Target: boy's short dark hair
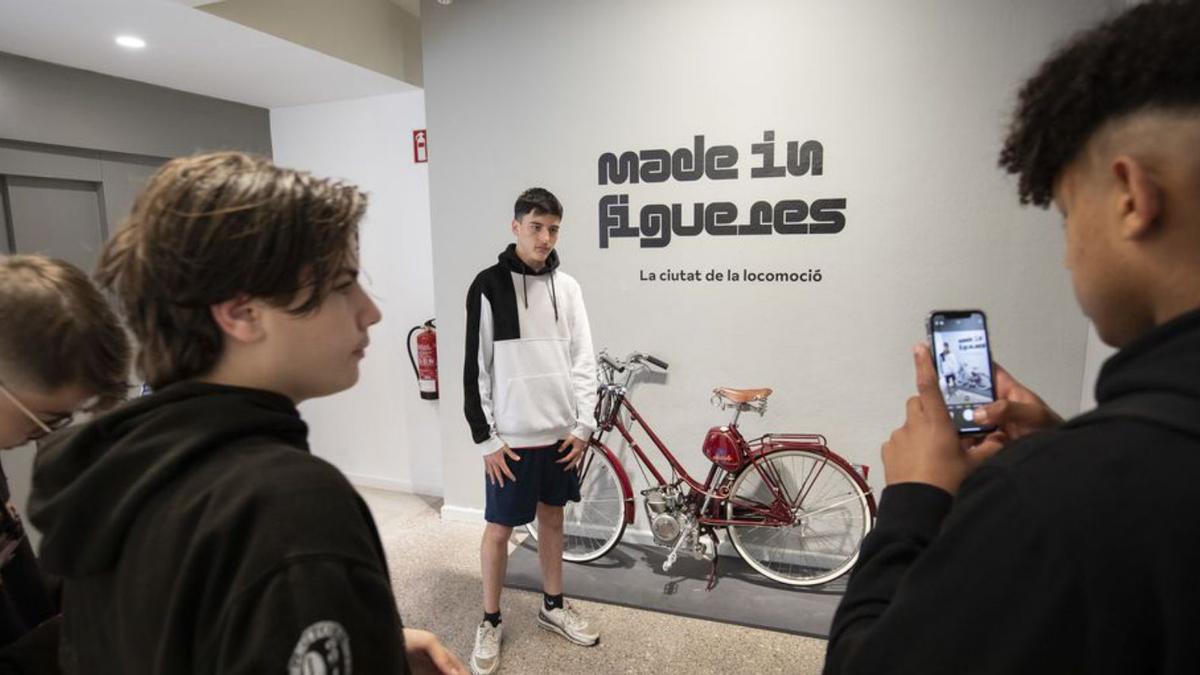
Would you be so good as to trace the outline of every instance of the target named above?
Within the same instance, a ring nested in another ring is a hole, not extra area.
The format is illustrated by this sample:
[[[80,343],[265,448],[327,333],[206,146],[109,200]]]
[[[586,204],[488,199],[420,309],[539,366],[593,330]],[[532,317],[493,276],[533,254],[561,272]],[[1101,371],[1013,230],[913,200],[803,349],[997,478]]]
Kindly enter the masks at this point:
[[[562,219],[563,209],[557,197],[547,190],[540,187],[526,189],[517,199],[514,206],[514,219],[519,220],[527,214],[532,213],[536,214],[540,213],[550,215]]]
[[[225,337],[211,315],[210,306],[243,295],[260,298],[297,315],[313,312],[324,301],[357,245],[358,224],[366,210],[366,196],[353,186],[276,166],[268,159],[235,152],[222,152],[177,159],[165,164],[150,180],[136,201],[129,217],[104,248],[96,277],[102,285],[114,292],[139,343],[138,365],[148,384],[155,389],[211,372],[223,351]]]
[[[104,410],[126,398],[131,346],[128,336],[108,302],[82,271],[68,262],[37,255],[0,256],[0,369],[9,385],[33,387],[49,393],[70,386],[77,386],[97,397],[92,409]]]
[[[1018,175],[1020,201],[1046,207],[1052,202],[1054,183],[1061,171],[1076,158],[1088,141],[1107,122],[1141,110],[1195,110],[1200,114],[1200,0],[1166,0],[1146,3],[1079,35],[1049,58],[1020,90],[1016,112],[998,162],[1006,171]]]

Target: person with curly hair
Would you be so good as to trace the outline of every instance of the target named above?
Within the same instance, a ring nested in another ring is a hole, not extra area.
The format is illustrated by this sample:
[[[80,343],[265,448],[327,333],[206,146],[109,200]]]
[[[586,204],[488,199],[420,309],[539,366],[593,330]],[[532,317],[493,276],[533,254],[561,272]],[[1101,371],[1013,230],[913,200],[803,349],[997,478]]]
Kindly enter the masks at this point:
[[[1105,363],[1096,386],[1097,409],[1065,422],[1031,391],[997,366],[998,402],[976,409],[975,420],[998,428],[985,438],[960,441],[947,415],[928,347],[915,347],[917,394],[908,400],[906,421],[881,448],[887,480],[875,528],[866,539],[831,630],[825,673],[1194,673],[1200,666],[1200,585],[1195,582],[1200,563],[1200,491],[1200,278],[1200,0],[1141,3],[1075,38],[1046,61],[1022,89],[999,165],[1018,176],[1020,201],[1060,210],[1065,221],[1066,258],[1078,303],[1105,342],[1121,350]]]

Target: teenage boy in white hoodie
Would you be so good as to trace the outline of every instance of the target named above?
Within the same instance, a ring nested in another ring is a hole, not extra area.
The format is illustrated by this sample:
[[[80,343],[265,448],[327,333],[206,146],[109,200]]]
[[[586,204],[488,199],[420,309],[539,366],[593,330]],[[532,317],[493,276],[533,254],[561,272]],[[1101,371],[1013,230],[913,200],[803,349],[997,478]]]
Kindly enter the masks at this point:
[[[596,368],[587,316],[578,282],[558,269],[559,259],[555,251],[563,210],[557,198],[544,188],[531,188],[517,197],[511,229],[517,241],[500,254],[498,263],[479,273],[468,291],[465,365],[464,370],[465,412],[474,440],[483,455],[486,479],[486,528],[480,545],[485,616],[478,628],[470,666],[476,675],[489,675],[499,669],[502,632],[499,601],[507,563],[507,544],[513,528],[538,519],[538,542],[544,594],[538,625],[578,645],[591,646],[599,643],[599,634],[562,596],[563,505],[579,500],[578,465],[595,425]]]

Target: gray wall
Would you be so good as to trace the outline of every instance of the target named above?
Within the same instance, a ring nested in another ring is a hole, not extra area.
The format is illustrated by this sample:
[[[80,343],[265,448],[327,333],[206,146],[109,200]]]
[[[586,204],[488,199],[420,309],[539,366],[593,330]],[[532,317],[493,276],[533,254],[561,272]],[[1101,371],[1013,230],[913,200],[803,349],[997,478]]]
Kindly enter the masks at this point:
[[[129,154],[168,157],[183,155],[202,150],[236,149],[270,155],[269,110],[33,60],[0,52],[0,138]]]
[[[847,458],[875,466],[871,482],[882,486],[878,447],[903,417],[903,401],[913,390],[910,345],[923,338],[923,319],[930,309],[980,307],[989,313],[996,358],[1067,414],[1079,408],[1087,326],[1070,293],[1057,214],[1018,207],[1013,182],[994,167],[1016,87],[1059,41],[1111,9],[1106,0],[1016,1],[917,0],[901,3],[792,1],[665,1],[455,3],[447,6],[428,0],[422,5],[435,272],[447,513],[469,516],[483,504],[482,469],[461,412],[465,290],[507,241],[512,199],[524,187],[543,184],[561,196],[567,210],[559,247],[566,271],[578,277],[588,302],[595,344],[618,353],[647,350],[672,362],[667,380],[635,388],[633,396],[661,435],[696,472],[704,468],[698,447],[707,427],[727,419],[707,403],[713,386],[762,386],[776,389],[767,418],[745,420],[745,431],[820,431]],[[744,221],[756,200],[847,198],[846,228],[837,235],[676,238],[667,248],[640,248],[632,237],[599,247],[599,199],[627,193],[635,225],[642,205],[680,203],[688,225],[693,202],[732,201]],[[599,185],[596,160],[607,151],[690,147],[694,134],[739,149],[738,180]],[[751,180],[752,146],[766,130],[774,130],[780,151],[786,141],[816,139],[824,145],[824,174]],[[642,272],[680,269],[822,270],[823,281],[805,284],[657,283],[639,281]]]
[[[4,208],[0,210],[0,225],[7,236],[0,237],[0,252],[43,253],[63,258],[88,271],[93,267],[100,244],[127,214],[137,193],[146,180],[165,159],[13,141],[0,140],[0,195]]]

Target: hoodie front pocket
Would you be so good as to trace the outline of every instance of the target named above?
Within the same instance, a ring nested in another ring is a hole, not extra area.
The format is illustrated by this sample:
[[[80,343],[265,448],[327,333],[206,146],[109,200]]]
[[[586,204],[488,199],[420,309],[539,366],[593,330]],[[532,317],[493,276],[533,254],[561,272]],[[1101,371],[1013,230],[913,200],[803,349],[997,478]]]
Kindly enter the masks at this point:
[[[498,430],[502,433],[535,433],[573,426],[575,417],[573,398],[567,378],[562,374],[550,374],[510,379],[505,389],[506,395],[498,403],[499,413],[497,421]]]

